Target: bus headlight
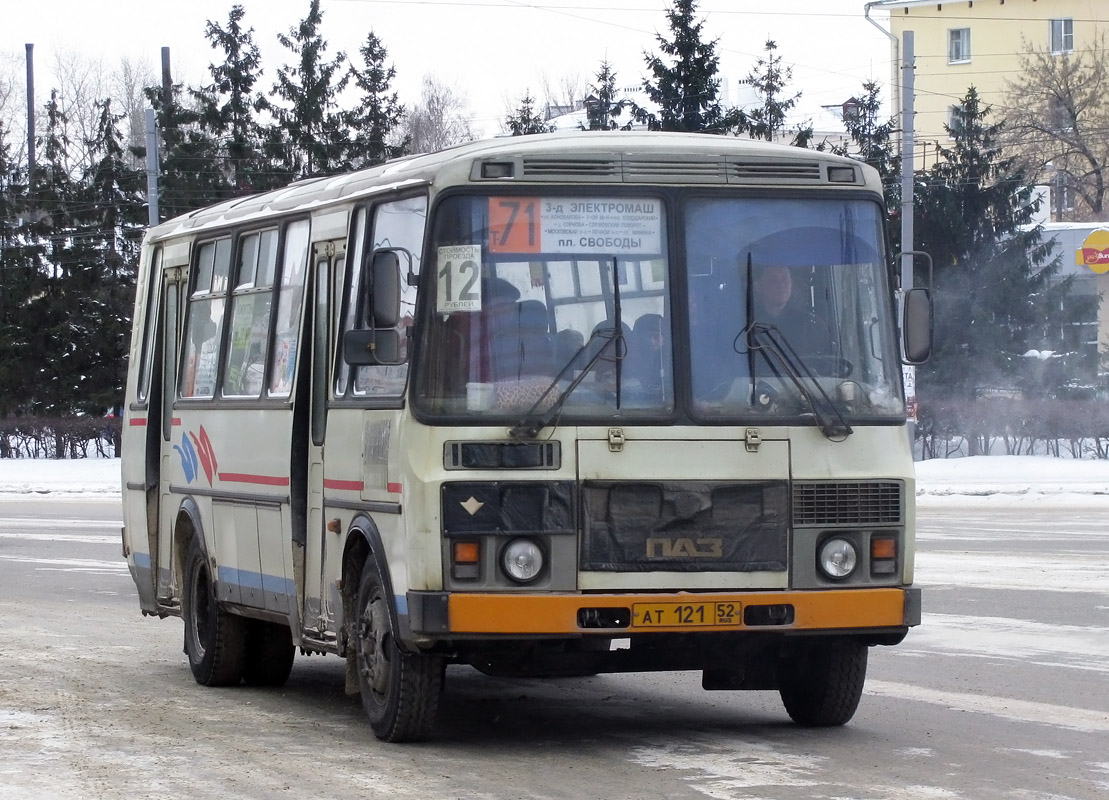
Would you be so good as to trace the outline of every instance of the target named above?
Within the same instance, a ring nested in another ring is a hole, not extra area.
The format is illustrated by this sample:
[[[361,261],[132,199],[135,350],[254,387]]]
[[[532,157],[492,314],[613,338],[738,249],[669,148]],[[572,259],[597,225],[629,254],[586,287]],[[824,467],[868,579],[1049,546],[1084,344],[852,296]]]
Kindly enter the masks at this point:
[[[851,575],[858,563],[858,554],[855,546],[845,538],[834,537],[825,541],[820,547],[818,557],[818,564],[825,575],[834,580],[841,580]]]
[[[530,539],[519,538],[511,541],[505,546],[501,553],[501,566],[506,575],[512,580],[518,583],[528,583],[536,579],[542,571],[544,564],[544,558],[542,550],[536,542]]]

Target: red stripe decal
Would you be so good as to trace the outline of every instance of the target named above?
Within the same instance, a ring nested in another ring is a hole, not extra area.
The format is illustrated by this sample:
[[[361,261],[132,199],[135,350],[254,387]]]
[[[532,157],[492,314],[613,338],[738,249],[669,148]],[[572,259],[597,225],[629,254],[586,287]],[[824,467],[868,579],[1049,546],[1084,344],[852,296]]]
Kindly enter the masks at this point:
[[[365,487],[364,481],[333,479],[324,479],[323,484],[324,488],[330,489],[354,491],[362,491]]]
[[[174,418],[171,418],[171,425],[175,427],[179,427],[181,424],[181,419],[176,417],[172,417]]]
[[[148,419],[144,418],[133,417],[129,419],[129,425],[135,427],[145,427],[147,424],[147,420]]]
[[[220,472],[218,476],[221,481],[274,486],[289,486],[291,480],[287,477],[232,473],[224,473]]]
[[[402,493],[402,485],[399,483],[387,483],[387,492],[398,494]]]

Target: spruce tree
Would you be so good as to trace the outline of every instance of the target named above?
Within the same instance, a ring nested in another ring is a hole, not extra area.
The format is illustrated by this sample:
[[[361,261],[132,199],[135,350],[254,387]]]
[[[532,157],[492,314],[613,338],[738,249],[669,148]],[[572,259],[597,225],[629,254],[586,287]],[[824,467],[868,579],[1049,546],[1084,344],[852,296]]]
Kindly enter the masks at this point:
[[[777,43],[769,39],[764,46],[767,55],[757,58],[756,65],[748,74],[746,80],[754,89],[761,103],[749,112],[743,122],[743,128],[752,138],[774,142],[786,129],[786,116],[796,105],[801,96],[801,91],[790,95],[788,89],[792,76],[792,67],[782,65],[781,56],[776,54]],[[807,146],[813,134],[812,125],[805,125],[794,130],[792,143],[799,146]]]
[[[674,0],[674,6],[666,12],[673,38],[669,40],[660,34],[655,35],[662,55],[644,54],[651,77],[644,81],[643,87],[649,97],[658,107],[658,113],[642,108],[635,108],[636,118],[646,123],[650,130],[700,132],[722,134],[740,127],[744,121],[742,113],[734,109],[726,109],[718,100],[720,81],[717,77],[719,60],[716,50],[717,40],[706,42],[701,39],[703,22],[695,19],[697,0]]]
[[[1058,349],[1057,331],[1066,325],[1063,311],[1070,281],[1055,281],[1060,262],[1052,261],[1040,227],[1032,225],[1037,206],[1032,182],[1012,157],[1005,156],[999,144],[1003,124],[988,124],[990,109],[982,105],[976,89],[970,88],[955,111],[954,123],[946,128],[954,144],[939,148],[939,161],[927,172],[916,176],[916,247],[929,253],[934,261],[935,311],[935,351],[931,361],[918,369],[918,393],[923,398],[972,400],[981,389],[1020,388],[1025,383],[1023,354],[1030,349]]]
[[[25,408],[39,416],[60,416],[70,413],[72,395],[68,365],[61,363],[70,338],[66,325],[66,299],[62,290],[66,274],[77,259],[73,214],[78,205],[77,187],[68,170],[70,142],[66,133],[68,123],[55,91],[45,107],[45,130],[37,143],[40,156],[33,174],[26,212],[28,223],[23,230],[27,240],[42,246],[41,283],[28,297],[20,316],[27,329],[27,344],[24,352],[32,371]]]
[[[351,148],[352,166],[359,167],[375,165],[402,155],[407,152],[409,142],[406,136],[397,141],[399,130],[405,115],[404,107],[399,103],[398,93],[389,90],[396,74],[394,66],[386,66],[387,48],[371,30],[359,51],[362,61],[362,69],[351,66],[351,76],[361,95],[358,105],[348,117],[353,136]]]
[[[25,175],[12,160],[6,129],[0,123],[0,388],[0,418],[26,412],[34,380],[34,362],[31,356],[32,348],[39,335],[28,316],[28,303],[44,286],[43,247],[30,232],[27,220],[27,187]]]
[[[616,118],[620,116],[627,103],[616,99],[616,75],[608,61],[603,60],[599,71],[596,75],[596,83],[590,87],[591,94],[586,100],[586,123],[580,126],[583,130],[615,130],[621,127]],[[629,118],[628,122],[624,125],[624,129],[630,129],[633,120]]]
[[[326,60],[327,44],[320,31],[322,19],[319,0],[310,0],[309,14],[287,35],[278,35],[279,42],[295,57],[295,64],[278,69],[274,95],[285,104],[268,103],[268,107],[278,123],[268,131],[268,149],[274,159],[296,178],[333,173],[348,169],[350,144],[343,113],[339,110],[338,98],[350,79],[345,53],[340,52],[331,60]]]
[[[184,91],[181,84],[171,86],[170,98],[166,98],[162,86],[150,86],[144,91],[148,101],[156,113],[157,126],[162,135],[159,156],[159,211],[161,220],[169,219],[229,197],[231,192],[225,179],[219,142],[201,123],[202,112],[181,102]]]
[[[99,115],[95,136],[86,143],[93,162],[82,178],[77,196],[79,203],[73,216],[74,258],[63,276],[59,290],[65,300],[67,340],[62,358],[69,368],[70,410],[99,415],[112,408],[118,416],[122,408],[135,278],[146,215],[144,194],[145,175],[128,164],[120,124],[125,115],[113,113],[109,99],[97,104]]]
[[[505,118],[503,125],[504,130],[514,136],[553,132],[554,127],[543,120],[534,107],[535,101],[528,90],[515,111]]]
[[[263,137],[256,115],[266,104],[255,88],[262,75],[260,54],[253,37],[254,28],[243,28],[244,8],[237,4],[230,9],[226,28],[211,21],[206,22],[205,35],[213,49],[221,52],[222,58],[209,65],[212,83],[189,92],[200,105],[199,126],[219,144],[217,159],[224,192],[231,195],[262,191],[284,184],[284,176],[276,175],[266,162],[263,151]]]
[[[854,146],[831,146],[831,151],[840,155],[855,157],[875,168],[881,177],[888,216],[891,222],[890,233],[895,245],[900,241],[901,159],[895,147],[894,136],[897,131],[896,122],[891,119],[881,119],[881,106],[880,87],[875,81],[866,81],[862,87],[862,92],[844,118],[844,127]]]

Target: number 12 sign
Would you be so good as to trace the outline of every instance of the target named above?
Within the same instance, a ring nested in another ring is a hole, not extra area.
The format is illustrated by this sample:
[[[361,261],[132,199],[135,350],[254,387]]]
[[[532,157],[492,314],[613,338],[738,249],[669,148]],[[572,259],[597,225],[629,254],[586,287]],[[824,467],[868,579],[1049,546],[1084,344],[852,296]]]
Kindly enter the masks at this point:
[[[456,245],[440,247],[437,252],[437,278],[436,309],[438,313],[446,314],[462,311],[480,311],[482,307],[481,282],[481,245]]]

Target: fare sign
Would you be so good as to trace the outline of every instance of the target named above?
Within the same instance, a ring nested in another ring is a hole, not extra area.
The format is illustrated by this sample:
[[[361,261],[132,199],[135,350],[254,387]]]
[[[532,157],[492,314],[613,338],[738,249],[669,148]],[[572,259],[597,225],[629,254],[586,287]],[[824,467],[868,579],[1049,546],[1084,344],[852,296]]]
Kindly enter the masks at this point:
[[[570,198],[492,197],[489,201],[489,250],[496,254],[583,254],[658,255],[662,248],[662,221],[661,202],[653,198]]]

